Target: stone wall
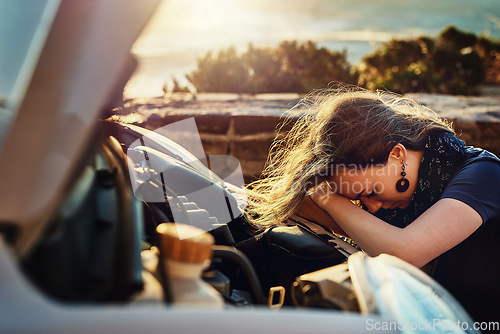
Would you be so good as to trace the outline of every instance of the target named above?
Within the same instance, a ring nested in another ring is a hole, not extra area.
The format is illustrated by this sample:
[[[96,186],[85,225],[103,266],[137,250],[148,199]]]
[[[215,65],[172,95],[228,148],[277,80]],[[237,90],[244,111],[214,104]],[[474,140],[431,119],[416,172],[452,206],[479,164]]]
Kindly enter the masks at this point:
[[[276,130],[283,121],[283,115],[298,102],[300,97],[294,94],[260,95],[253,97],[243,97],[226,94],[207,94],[194,97],[187,95],[178,95],[165,98],[158,98],[130,101],[114,118],[126,123],[133,123],[153,130],[168,124],[191,117],[195,119],[206,155],[232,155],[240,160],[246,183],[260,175],[267,159],[269,148],[276,135]],[[467,144],[487,149],[500,156],[500,97],[495,96],[477,97],[461,97],[425,94],[415,94],[411,96],[443,116],[451,120],[458,134]]]

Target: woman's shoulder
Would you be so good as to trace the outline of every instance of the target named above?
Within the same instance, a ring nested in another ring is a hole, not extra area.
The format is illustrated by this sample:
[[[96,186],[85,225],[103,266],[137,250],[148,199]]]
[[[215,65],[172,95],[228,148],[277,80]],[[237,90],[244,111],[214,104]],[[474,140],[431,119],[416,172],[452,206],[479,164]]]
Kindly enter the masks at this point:
[[[500,158],[491,152],[483,149],[470,146],[466,148],[465,153],[465,160],[461,167],[464,167],[474,162],[483,162],[488,161],[495,162],[499,164],[500,164]]]
[[[483,191],[486,189],[493,187],[498,187],[498,182],[500,182],[500,158],[489,151],[472,147],[468,147],[466,150],[466,158],[451,179],[448,188],[454,184],[469,185],[479,189],[479,191]],[[500,189],[496,189],[498,193]]]
[[[494,154],[486,150],[473,147],[467,147],[465,154],[465,159],[457,169],[454,176],[451,179],[448,188],[453,185],[458,183],[458,184],[462,185],[466,184],[483,190],[492,186],[498,186],[500,181],[500,158]]]
[[[485,150],[472,148],[467,150],[467,157],[463,164],[459,167],[455,175],[452,177],[441,198],[451,198],[459,200],[469,205],[479,213],[485,221],[493,217],[500,217],[500,159],[492,153]]]

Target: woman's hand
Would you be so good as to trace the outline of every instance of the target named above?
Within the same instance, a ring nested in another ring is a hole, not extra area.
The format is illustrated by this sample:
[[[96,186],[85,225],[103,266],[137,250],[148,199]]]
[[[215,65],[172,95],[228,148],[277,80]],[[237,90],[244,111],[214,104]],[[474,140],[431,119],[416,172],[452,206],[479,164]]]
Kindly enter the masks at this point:
[[[334,192],[328,181],[324,181],[313,190],[309,195],[314,202],[318,206],[325,211],[329,212],[335,210],[336,204],[339,204],[341,202],[350,202],[350,200],[343,196]]]
[[[322,184],[316,188],[318,189],[312,189],[307,196],[304,197],[301,201],[295,212],[299,216],[314,221],[326,228],[331,230],[340,235],[347,236],[348,238],[348,235],[335,221],[325,208],[333,206],[331,202],[338,201],[332,198],[335,197],[343,197],[334,193],[326,184]],[[319,202],[322,206],[318,205]]]

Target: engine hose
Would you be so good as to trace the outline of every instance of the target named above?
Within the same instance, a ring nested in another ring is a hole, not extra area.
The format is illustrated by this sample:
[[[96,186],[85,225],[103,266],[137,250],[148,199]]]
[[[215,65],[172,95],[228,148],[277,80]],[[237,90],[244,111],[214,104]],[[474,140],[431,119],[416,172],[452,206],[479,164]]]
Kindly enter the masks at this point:
[[[263,305],[267,305],[267,300],[264,296],[260,282],[258,277],[251,263],[245,254],[238,250],[232,247],[227,246],[215,245],[213,248],[213,257],[216,257],[229,260],[236,263],[243,271],[245,275],[250,286],[251,292],[257,304]]]

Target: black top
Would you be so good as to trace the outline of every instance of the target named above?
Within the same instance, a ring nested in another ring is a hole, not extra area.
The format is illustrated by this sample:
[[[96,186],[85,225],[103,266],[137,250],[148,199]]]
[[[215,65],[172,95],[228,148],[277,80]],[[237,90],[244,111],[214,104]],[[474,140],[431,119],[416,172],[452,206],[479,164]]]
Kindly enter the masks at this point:
[[[467,160],[459,167],[457,172],[450,181],[441,198],[453,198],[467,204],[479,213],[483,220],[483,224],[470,236],[461,243],[437,258],[433,277],[445,287],[464,307],[475,321],[498,321],[500,317],[500,159],[488,152],[472,148],[467,148]]]

